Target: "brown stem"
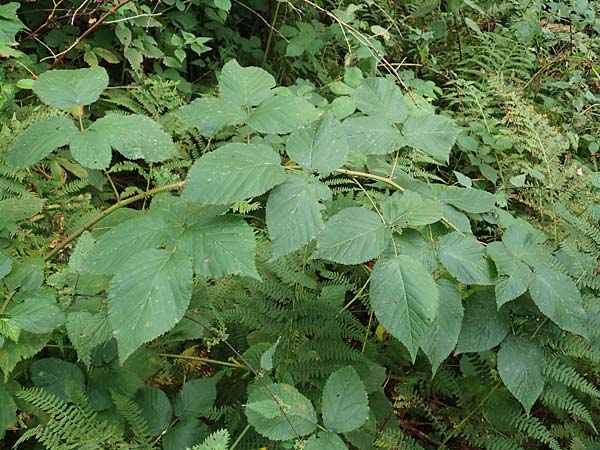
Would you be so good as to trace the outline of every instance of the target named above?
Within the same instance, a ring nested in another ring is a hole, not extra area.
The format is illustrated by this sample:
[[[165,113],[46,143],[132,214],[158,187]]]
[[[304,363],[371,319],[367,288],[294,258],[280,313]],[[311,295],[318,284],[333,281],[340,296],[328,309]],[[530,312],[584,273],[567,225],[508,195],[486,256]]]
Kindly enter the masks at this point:
[[[176,189],[180,189],[184,186],[184,181],[173,183],[150,190],[138,194],[116,203],[107,209],[101,212],[82,225],[66,238],[58,244],[49,252],[45,255],[44,260],[49,260],[85,231],[90,228],[102,219],[117,210],[127,205],[146,198],[147,197],[162,192]]]
[[[57,67],[71,50],[73,49],[90,34],[96,30],[103,23],[110,17],[115,14],[118,10],[127,4],[131,2],[131,0],[123,0],[122,2],[116,5],[112,8],[104,15],[97,21],[92,25],[82,34],[65,50],[57,55],[51,67],[52,70]]]

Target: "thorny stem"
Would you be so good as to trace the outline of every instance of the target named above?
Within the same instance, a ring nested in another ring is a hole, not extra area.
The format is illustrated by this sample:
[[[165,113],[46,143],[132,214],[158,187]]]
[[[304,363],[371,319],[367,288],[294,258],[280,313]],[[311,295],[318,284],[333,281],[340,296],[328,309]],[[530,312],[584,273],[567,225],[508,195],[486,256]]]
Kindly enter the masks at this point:
[[[57,67],[71,50],[73,50],[80,43],[89,35],[93,32],[101,25],[110,17],[115,14],[118,10],[127,4],[131,2],[131,0],[125,0],[120,3],[116,5],[112,8],[92,25],[82,34],[66,49],[62,52],[56,55],[53,63],[51,67],[53,69]]]
[[[190,316],[184,315],[185,318],[199,325],[214,335],[220,338],[225,345],[231,350],[242,363],[246,366],[277,405],[290,428],[297,438],[301,437],[295,428],[289,417],[278,399],[266,383],[261,375],[249,362],[229,341],[217,335],[215,331],[206,325]]]
[[[180,189],[184,186],[184,181],[180,181],[146,191],[123,200],[119,201],[107,209],[101,212],[83,224],[64,240],[59,243],[49,252],[44,257],[45,261],[49,260],[85,231],[90,228],[102,219],[119,209],[134,202],[145,199],[147,197],[161,192]]]

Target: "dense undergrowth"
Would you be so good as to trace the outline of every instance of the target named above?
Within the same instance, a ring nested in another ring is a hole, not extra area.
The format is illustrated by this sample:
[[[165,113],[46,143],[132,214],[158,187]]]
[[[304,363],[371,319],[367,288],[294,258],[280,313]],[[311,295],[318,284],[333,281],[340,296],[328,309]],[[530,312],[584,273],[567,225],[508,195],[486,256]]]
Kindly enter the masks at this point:
[[[600,448],[600,222],[599,189],[600,21],[597,1],[479,0],[340,1],[310,0],[41,0],[0,4],[0,371],[0,447],[28,449],[302,450],[383,449],[593,450]]]

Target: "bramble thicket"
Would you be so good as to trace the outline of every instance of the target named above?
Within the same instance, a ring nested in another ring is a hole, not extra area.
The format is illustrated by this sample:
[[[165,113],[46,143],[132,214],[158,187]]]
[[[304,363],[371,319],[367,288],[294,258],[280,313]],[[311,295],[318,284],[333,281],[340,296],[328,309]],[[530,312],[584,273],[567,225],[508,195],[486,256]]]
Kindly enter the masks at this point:
[[[600,153],[600,3],[589,0],[39,0],[0,4],[0,420],[0,447],[21,449],[304,450],[383,449],[600,450],[600,180],[596,161]]]

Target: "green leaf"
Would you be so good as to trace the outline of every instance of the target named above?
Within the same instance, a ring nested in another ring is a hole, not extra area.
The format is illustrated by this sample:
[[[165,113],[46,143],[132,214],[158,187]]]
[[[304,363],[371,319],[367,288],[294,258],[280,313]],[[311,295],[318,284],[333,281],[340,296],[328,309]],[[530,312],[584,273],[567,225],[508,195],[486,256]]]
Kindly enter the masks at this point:
[[[439,366],[451,353],[454,349],[457,343],[461,328],[464,312],[460,297],[460,293],[454,284],[448,280],[443,279],[438,281],[439,299],[439,306],[435,319],[424,336],[421,343],[421,347],[431,363],[433,374],[435,374]]]
[[[269,134],[285,134],[293,131],[308,122],[316,120],[319,116],[318,111],[309,102],[302,98],[294,96],[284,96],[280,95],[266,100],[251,112],[248,123],[251,128],[260,133]]]
[[[125,361],[137,348],[170,330],[183,316],[190,301],[192,288],[192,263],[188,256],[181,252],[171,252],[160,249],[150,249],[131,256],[110,283],[108,308],[110,324],[118,343],[120,362]]]
[[[340,433],[349,432],[359,428],[366,422],[369,412],[369,400],[363,383],[360,377],[351,366],[347,366],[336,371],[329,377],[323,390],[322,399],[322,407],[323,421],[325,426],[328,430]]]
[[[299,163],[305,171],[318,171],[322,177],[327,175],[344,165],[346,161],[349,149],[344,128],[331,114],[327,114],[319,121],[298,129],[289,136],[286,146],[286,151],[291,159]]]
[[[73,158],[83,166],[92,169],[105,169],[109,167],[112,157],[112,153],[109,139],[105,136],[93,129],[82,132],[75,133],[71,136],[70,143],[70,150]]]
[[[205,136],[211,137],[227,126],[234,126],[242,123],[246,120],[246,115],[238,105],[231,103],[219,98],[200,98],[180,108],[175,114],[182,122],[189,126],[198,128],[201,134]]]
[[[213,278],[221,278],[226,275],[237,274],[259,278],[255,265],[256,243],[253,230],[242,218],[229,216],[217,216],[186,226],[177,246],[192,256],[194,272]]]
[[[7,224],[20,222],[40,212],[44,204],[44,200],[31,196],[19,198],[11,198],[0,201],[0,210],[2,213],[0,216],[0,227],[4,226]]]
[[[548,267],[540,266],[534,267],[529,289],[530,293],[533,300],[542,313],[564,330],[573,332],[587,338],[587,331],[585,325],[586,317],[579,291],[569,276],[560,273]]]
[[[31,333],[49,333],[66,321],[63,313],[59,308],[56,302],[55,296],[50,292],[42,292],[27,294],[25,299],[22,303],[18,303],[7,311],[9,317],[17,321],[22,329]]]
[[[280,342],[280,338],[261,355],[260,362],[261,369],[268,371],[271,371],[273,368],[273,358]]]
[[[477,242],[475,238],[471,236],[463,236],[457,232],[453,232],[444,236],[439,242],[439,259],[451,275],[464,284],[490,285],[494,284],[494,273],[493,264],[485,256],[485,247]]]
[[[245,410],[249,424],[253,426],[258,433],[272,440],[279,441],[294,439],[298,435],[303,436],[311,433],[317,428],[317,415],[311,402],[294,387],[287,384],[271,384],[268,391],[260,384],[253,385],[249,390],[249,395]],[[277,402],[272,398],[271,394],[276,398]],[[278,412],[273,412],[276,407]],[[281,411],[285,411],[285,416]],[[290,421],[293,427],[290,427]]]
[[[416,358],[419,345],[434,321],[437,313],[439,302],[439,295],[438,288],[430,273],[418,260],[406,255],[390,255],[381,258],[376,262],[371,276],[370,297],[371,306],[378,320],[389,333],[403,343],[411,355],[413,362]]]
[[[58,358],[51,357],[34,360],[30,368],[31,376],[31,380],[34,386],[42,388],[51,393],[64,400],[69,400],[65,390],[65,386],[68,381],[74,382],[81,390],[85,390],[85,378],[80,368],[74,364]]]
[[[43,72],[38,78],[33,86],[33,90],[45,104],[67,111],[77,106],[82,106],[91,104],[98,100],[101,94],[108,86],[109,80],[108,75],[105,69],[100,67],[71,70],[56,70]]]
[[[438,196],[438,199],[443,202],[451,205],[461,210],[471,213],[483,213],[493,210],[495,206],[495,198],[493,194],[479,189],[471,188],[461,188],[453,186],[444,186]]]
[[[47,344],[50,336],[46,334],[38,334],[22,333],[19,338],[18,344],[11,340],[6,340],[0,348],[0,367],[6,378],[18,363],[33,356],[42,350]]]
[[[503,341],[497,356],[497,364],[500,377],[507,388],[513,395],[523,406],[527,414],[544,389],[545,378],[541,371],[545,363],[544,356],[539,345],[523,337],[510,336]]]
[[[145,386],[137,392],[135,400],[141,410],[142,416],[146,422],[149,436],[158,436],[169,428],[172,418],[172,407],[168,397],[161,389],[153,386]]]
[[[499,309],[504,304],[522,295],[527,289],[530,283],[532,273],[528,265],[512,254],[502,242],[490,242],[486,249],[487,254],[493,259],[499,276],[495,287],[497,305]]]
[[[506,336],[510,330],[510,324],[508,313],[503,310],[497,310],[494,296],[491,291],[479,291],[473,294],[466,300],[464,316],[455,354],[474,352],[479,352],[491,349],[500,343]]]
[[[377,154],[387,154],[397,150],[400,146],[400,132],[394,127],[387,123],[379,117],[357,117],[344,120],[343,125],[346,131],[347,137],[351,152],[358,152],[366,155]]]
[[[174,412],[177,417],[185,419],[194,418],[199,418],[208,410],[213,407],[217,394],[215,378],[205,378],[203,379],[195,379],[187,381],[182,388],[175,399],[174,406]]]
[[[260,195],[284,181],[285,174],[281,162],[281,158],[270,146],[262,144],[253,144],[231,143],[204,155],[196,161],[189,171],[186,180],[186,186],[183,193],[184,200],[207,204],[226,204]]]
[[[166,242],[171,238],[174,231],[174,227],[158,215],[147,215],[128,220],[116,226],[104,234],[96,243],[87,256],[82,265],[82,270],[94,273],[111,275],[120,272],[131,256],[145,250],[158,247]]]
[[[234,105],[242,105],[255,106],[261,103],[273,95],[271,90],[276,84],[274,77],[259,67],[241,67],[236,60],[231,60],[223,66],[222,70],[218,78],[220,92],[223,98]]]
[[[11,2],[4,5],[0,5],[0,45],[5,44],[13,44],[15,41],[15,37],[18,32],[27,27],[18,19],[17,12],[21,4],[17,2]],[[2,426],[0,420],[0,430],[3,430]]]
[[[16,424],[17,420],[17,406],[12,396],[7,389],[8,385],[4,383],[0,383],[0,441],[4,438],[6,430]]]
[[[404,102],[403,96],[399,88],[392,81],[382,78],[369,78],[362,83],[353,93],[353,100],[357,108],[364,113],[373,116],[383,116],[390,121],[397,123],[404,122],[407,117],[407,107]]]
[[[180,450],[193,446],[207,437],[210,433],[210,429],[202,420],[196,419],[191,419],[189,420],[181,420],[171,427],[161,440],[162,444],[162,450]]]
[[[96,133],[96,138],[109,144],[128,159],[142,159],[147,162],[161,162],[173,157],[177,154],[177,149],[171,138],[155,121],[148,117],[140,115],[125,115],[110,113],[90,125],[89,131]]]
[[[221,429],[214,432],[209,436],[200,444],[195,446],[190,450],[228,450],[229,446],[230,434],[226,429]]]
[[[324,207],[318,202],[331,198],[331,192],[327,186],[313,177],[309,177],[298,174],[287,174],[284,183],[275,187],[270,193],[266,209],[266,216],[269,235],[273,243],[273,259],[277,258],[298,249],[312,241],[323,228],[324,223],[321,217],[321,211]]]
[[[19,288],[22,291],[33,291],[37,289],[43,284],[44,278],[44,259],[41,257],[30,256],[25,258],[20,262],[14,264],[11,272],[4,278],[4,282],[8,290],[15,290]]]
[[[6,162],[9,165],[16,168],[25,168],[37,163],[47,156],[56,149],[67,145],[70,141],[72,136],[78,132],[75,126],[67,117],[52,117],[35,122],[19,135],[10,149]]]
[[[112,339],[112,331],[110,327],[107,314],[104,312],[93,314],[86,311],[80,311],[69,314],[66,325],[67,332],[69,339],[75,348],[79,359],[84,362],[87,366],[91,366],[91,354],[94,349]]]
[[[351,207],[342,210],[327,221],[324,231],[318,236],[318,247],[312,259],[321,258],[344,264],[359,264],[375,258],[381,254],[387,245],[389,237],[389,232],[376,213],[364,208]]]
[[[453,121],[446,117],[432,114],[428,115],[410,116],[404,123],[402,131],[401,145],[405,145],[410,146],[422,151],[442,163],[447,163],[449,159],[449,155],[452,148],[460,131],[455,125]]]
[[[328,432],[319,432],[318,436],[314,436],[309,439],[306,443],[304,450],[346,450],[348,448],[344,442],[337,434]]]
[[[442,204],[436,200],[423,198],[420,194],[412,191],[406,191],[404,192],[397,192],[385,199],[382,203],[382,208],[384,217],[389,225],[393,225],[401,227],[412,227],[431,224],[436,222],[442,219],[443,213]]]
[[[1,279],[8,274],[9,274],[12,269],[12,261],[10,257],[4,253],[5,252],[0,251],[0,279]]]

